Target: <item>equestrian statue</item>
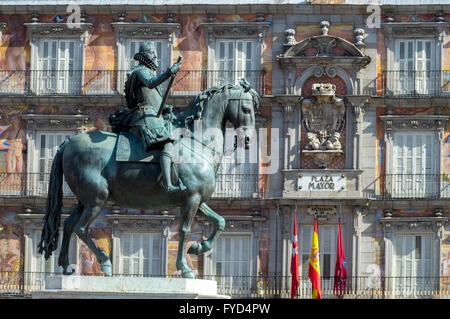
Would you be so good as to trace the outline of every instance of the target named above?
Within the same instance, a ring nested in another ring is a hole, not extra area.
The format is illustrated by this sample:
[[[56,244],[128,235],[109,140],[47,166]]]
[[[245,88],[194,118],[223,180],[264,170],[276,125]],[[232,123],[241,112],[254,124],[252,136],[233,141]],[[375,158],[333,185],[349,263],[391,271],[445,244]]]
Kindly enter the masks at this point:
[[[238,85],[230,84],[211,87],[197,95],[177,117],[173,113],[172,106],[164,104],[168,93],[182,62],[181,58],[163,73],[156,75],[158,64],[157,57],[150,43],[145,42],[134,57],[139,63],[128,72],[125,84],[126,109],[117,112],[109,117],[113,132],[91,131],[73,136],[62,143],[53,159],[41,239],[38,246],[39,252],[44,253],[47,260],[57,248],[62,202],[63,177],[78,200],[76,207],[64,222],[62,244],[57,264],[63,268],[63,274],[73,274],[68,272],[70,239],[73,232],[95,253],[103,274],[112,275],[112,264],[107,254],[90,238],[88,230],[91,223],[95,220],[106,203],[111,202],[123,207],[143,210],[156,209],[180,208],[179,240],[176,267],[184,278],[195,278],[193,270],[188,267],[185,256],[193,219],[198,214],[211,221],[214,226],[212,233],[206,240],[192,244],[186,253],[200,255],[210,250],[225,226],[225,220],[206,204],[215,191],[217,173],[223,153],[226,122],[231,122],[237,134],[238,145],[248,149],[255,127],[255,113],[260,107],[260,97],[244,78]],[[161,85],[168,79],[168,85],[163,95]],[[174,152],[181,160],[173,160]],[[175,130],[185,132],[175,135]]]

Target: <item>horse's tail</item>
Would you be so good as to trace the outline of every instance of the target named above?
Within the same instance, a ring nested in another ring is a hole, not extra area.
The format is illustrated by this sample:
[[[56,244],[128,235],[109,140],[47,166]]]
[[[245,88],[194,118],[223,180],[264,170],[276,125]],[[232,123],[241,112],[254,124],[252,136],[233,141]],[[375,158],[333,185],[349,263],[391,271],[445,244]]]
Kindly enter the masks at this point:
[[[62,158],[64,149],[68,140],[60,145],[52,163],[51,171],[48,190],[48,194],[46,202],[46,213],[44,217],[44,225],[42,231],[41,239],[38,245],[38,249],[39,253],[45,252],[45,258],[46,260],[51,256],[53,251],[57,249],[58,243],[60,220],[60,216],[62,208],[63,186],[63,175]]]

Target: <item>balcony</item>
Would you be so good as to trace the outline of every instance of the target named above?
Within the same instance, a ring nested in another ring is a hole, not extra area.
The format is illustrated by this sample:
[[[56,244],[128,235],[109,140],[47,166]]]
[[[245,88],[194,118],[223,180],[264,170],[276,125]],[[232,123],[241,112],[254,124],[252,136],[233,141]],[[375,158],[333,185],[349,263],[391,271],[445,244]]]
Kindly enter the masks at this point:
[[[262,191],[264,184],[262,176],[255,174],[217,174],[216,185],[216,189],[213,195],[213,199],[255,199],[264,197]],[[35,197],[46,198],[47,194],[50,177],[50,173],[0,173],[0,196],[7,197]],[[71,198],[75,197],[68,185],[64,181],[63,188],[63,197],[67,198]]]
[[[384,96],[403,97],[417,97],[440,96],[445,96],[450,94],[450,71],[446,70],[420,71],[412,71],[406,70],[404,71],[383,71],[381,76],[382,84],[382,92]]]
[[[380,188],[380,199],[429,199],[450,198],[450,174],[386,174],[380,176],[379,180]]]
[[[31,95],[48,96],[59,95],[78,96],[101,95],[122,95],[125,81],[128,70],[24,70],[14,71],[0,70],[0,95]],[[196,95],[211,86],[220,85],[231,83],[237,84],[240,78],[246,78],[252,86],[258,93],[263,95],[265,91],[265,72],[260,70],[254,70],[238,71],[234,70],[226,71],[202,70],[186,70],[178,72],[170,92],[171,95]],[[163,89],[168,84],[163,83]]]
[[[340,297],[336,296],[333,291],[334,281],[333,277],[327,278],[321,278],[322,295],[323,299],[335,299],[339,298],[350,299],[450,299],[450,277],[446,276],[398,277],[372,276],[363,276],[359,277],[347,277],[346,286]],[[290,298],[291,276],[214,276],[202,275],[197,279],[216,280],[219,294],[227,295],[233,298],[255,298],[260,299],[271,298]],[[0,273],[0,298],[15,297],[31,298],[33,292],[45,290],[45,277],[51,275],[62,275],[60,273],[24,272],[5,271]],[[311,281],[306,277],[301,277],[295,299],[311,299]],[[129,277],[180,277],[165,275],[139,275],[115,274],[112,276]]]

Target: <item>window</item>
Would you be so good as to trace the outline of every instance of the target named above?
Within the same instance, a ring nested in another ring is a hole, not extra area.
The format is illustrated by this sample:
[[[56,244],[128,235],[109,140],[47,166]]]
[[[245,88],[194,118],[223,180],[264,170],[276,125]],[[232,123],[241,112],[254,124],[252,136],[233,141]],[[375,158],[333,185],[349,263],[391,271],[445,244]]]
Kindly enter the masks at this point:
[[[435,175],[434,160],[434,147],[435,143],[434,136],[434,132],[414,132],[395,132],[393,135],[393,172],[391,184],[391,194],[395,197],[420,197],[429,196],[438,192],[439,176]]]
[[[218,177],[216,187],[215,196],[224,197],[237,197],[252,198],[259,193],[258,176],[257,150],[251,147],[249,150],[244,150],[240,149],[233,152],[236,139],[236,134],[234,130],[227,128],[225,136],[224,147],[224,153],[217,177]]]
[[[62,273],[62,268],[58,264],[58,260],[63,236],[60,233],[58,247],[46,261],[43,254],[38,253],[38,244],[41,238],[41,230],[32,230],[31,237],[31,245],[32,253],[31,257],[30,270],[27,276],[27,283],[40,289],[44,287],[45,274],[56,273]],[[75,234],[72,234],[69,249],[69,261],[70,265],[67,270],[68,271],[75,270],[77,273],[77,239]]]
[[[394,272],[395,278],[394,288],[398,290],[429,289],[434,288],[435,276],[432,265],[433,248],[431,235],[397,235],[394,244]]]
[[[37,75],[38,93],[50,94],[75,93],[79,91],[81,87],[81,72],[77,69],[79,62],[77,59],[78,57],[75,53],[79,41],[71,40],[45,39],[41,39],[39,43],[39,61]]]
[[[434,54],[435,42],[431,39],[397,39],[395,45],[395,50],[396,68],[395,72],[397,77],[394,82],[397,87],[397,93],[406,95],[411,94],[428,94],[431,90],[436,89],[437,78],[438,74],[433,70],[434,66]]]
[[[223,235],[218,238],[216,245],[211,254],[213,263],[212,266],[212,274],[216,277],[219,287],[224,288],[249,288],[251,271],[251,256],[252,252],[251,241],[251,237],[247,235]]]
[[[149,40],[145,39],[129,39],[126,43],[126,65],[125,63],[126,70],[130,70],[133,66],[138,64],[138,61],[134,60],[134,56],[139,50],[140,45],[145,42]],[[165,40],[151,40],[149,41],[153,44],[153,48],[157,55],[157,60],[159,64],[156,74],[159,75],[167,68],[166,64],[168,59],[166,49],[167,45]]]
[[[336,262],[337,234],[337,226],[325,225],[318,225],[319,253],[320,272],[322,280],[333,280],[335,264]],[[301,275],[304,280],[308,279],[309,261],[311,250],[311,245],[313,230],[313,225],[301,225],[300,227],[302,234],[300,245],[301,251]]]
[[[120,237],[119,270],[119,274],[124,275],[163,275],[162,262],[162,242],[161,233],[147,233],[127,232],[123,232]]]
[[[53,159],[60,145],[68,138],[74,134],[71,132],[37,132],[36,137],[36,148],[37,150],[36,165],[38,172],[33,174],[32,178],[34,179],[36,187],[33,190],[34,195],[42,195],[46,196],[48,189],[48,184],[49,184],[51,168]],[[64,181],[63,190],[64,195],[72,194],[67,184]]]
[[[214,81],[213,85],[221,85],[231,83],[236,85],[241,78],[246,78],[254,88],[259,88],[261,85],[257,85],[261,72],[256,71],[256,43],[252,40],[245,40],[218,40],[216,44],[216,58],[214,76]]]

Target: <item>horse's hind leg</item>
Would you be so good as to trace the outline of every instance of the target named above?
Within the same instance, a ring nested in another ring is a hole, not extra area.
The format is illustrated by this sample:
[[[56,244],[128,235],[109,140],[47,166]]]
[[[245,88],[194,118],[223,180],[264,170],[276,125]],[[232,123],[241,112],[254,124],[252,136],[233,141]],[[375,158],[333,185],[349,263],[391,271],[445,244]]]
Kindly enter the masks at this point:
[[[188,198],[184,206],[181,207],[181,212],[180,216],[181,218],[179,232],[179,242],[177,258],[176,264],[177,270],[181,270],[182,278],[195,278],[194,272],[188,267],[185,255],[186,251],[186,244],[189,239],[191,230],[191,226],[195,215],[196,215],[200,201],[200,194],[195,194]]]
[[[204,241],[199,243],[197,242],[193,243],[188,251],[189,254],[199,255],[203,254],[211,249],[217,236],[224,230],[225,226],[225,222],[224,218],[219,215],[210,208],[206,203],[202,203],[199,207],[198,211],[200,215],[204,217],[213,222],[214,226],[214,229],[208,239]]]
[[[64,231],[62,243],[60,252],[58,260],[58,265],[63,267],[63,275],[69,275],[73,274],[75,270],[72,270],[72,272],[67,272],[67,268],[69,265],[69,257],[68,253],[69,249],[71,236],[73,232],[74,228],[76,224],[80,218],[84,208],[83,205],[79,202],[69,217],[66,218],[64,222]]]
[[[90,238],[88,231],[90,225],[97,217],[100,212],[103,205],[98,205],[94,206],[89,206],[84,209],[82,215],[76,224],[74,231],[87,246],[93,251],[101,265],[102,272],[111,277],[112,271],[112,265],[107,255],[102,249],[98,247],[94,240]]]

